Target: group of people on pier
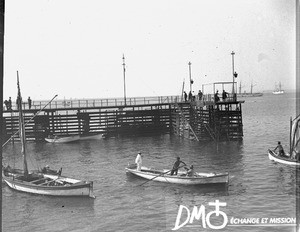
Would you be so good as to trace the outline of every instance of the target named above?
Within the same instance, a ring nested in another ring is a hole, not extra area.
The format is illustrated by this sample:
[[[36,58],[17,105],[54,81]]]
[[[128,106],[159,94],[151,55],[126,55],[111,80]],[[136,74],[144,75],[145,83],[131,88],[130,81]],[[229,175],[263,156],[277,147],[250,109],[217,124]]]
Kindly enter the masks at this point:
[[[189,94],[187,94],[184,90],[184,101],[186,102],[190,101],[189,102],[195,101],[196,99],[201,101],[203,98],[203,92],[200,90],[199,90],[197,95],[194,94],[194,91],[189,91]],[[222,96],[222,101],[225,102],[229,95],[229,93],[224,90],[223,89]],[[214,95],[214,99],[215,103],[218,102],[220,102],[220,99],[218,89]]]
[[[188,95],[184,90],[184,100],[185,102],[189,101],[191,102],[197,100],[195,99],[200,100],[202,100],[203,94],[201,90],[199,90],[197,96],[194,94],[194,91],[191,92],[190,90]]]
[[[228,94],[224,89],[222,93],[222,99],[224,103],[228,97]],[[218,91],[219,90],[217,90],[214,96],[214,97],[215,102],[220,102],[220,99],[218,95],[219,94]]]
[[[4,105],[5,105],[7,111],[11,111],[12,109],[12,101],[10,96],[9,99],[4,101]],[[27,100],[28,102],[28,109],[31,109],[32,103],[32,101],[30,97],[29,96]],[[16,99],[16,109],[20,108],[19,107],[19,99]]]

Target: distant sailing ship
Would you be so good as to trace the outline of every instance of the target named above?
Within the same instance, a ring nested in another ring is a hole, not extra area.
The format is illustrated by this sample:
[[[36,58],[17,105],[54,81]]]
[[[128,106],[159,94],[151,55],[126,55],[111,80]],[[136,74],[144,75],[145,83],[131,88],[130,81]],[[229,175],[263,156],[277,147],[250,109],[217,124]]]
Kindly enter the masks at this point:
[[[241,93],[242,85],[241,87],[241,83],[240,81],[239,92],[237,95],[239,97],[259,97],[263,96],[263,93],[258,92],[254,93],[253,92],[253,88],[254,86],[252,82],[251,85],[250,94],[249,92],[247,93],[248,92]]]
[[[284,94],[284,90],[281,89],[281,83],[280,81],[278,85],[275,84],[275,91],[274,89],[273,94]]]

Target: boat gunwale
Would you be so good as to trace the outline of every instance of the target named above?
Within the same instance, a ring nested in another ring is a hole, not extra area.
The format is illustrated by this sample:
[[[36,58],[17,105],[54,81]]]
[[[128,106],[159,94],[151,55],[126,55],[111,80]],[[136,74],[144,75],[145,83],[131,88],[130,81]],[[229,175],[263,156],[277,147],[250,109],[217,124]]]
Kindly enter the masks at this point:
[[[281,157],[275,154],[275,152],[270,149],[268,149],[268,153],[269,159],[278,163],[290,165],[295,165],[299,166],[300,164],[300,162],[294,159],[295,160],[292,160],[286,157]]]
[[[128,168],[124,168],[131,173],[136,174],[143,174],[150,175],[154,177],[158,177],[160,176],[166,178],[178,179],[191,180],[207,179],[211,178],[224,177],[229,177],[229,173],[228,172],[222,173],[217,173],[211,176],[189,176],[169,175],[166,173],[162,171],[145,169],[141,171],[136,170],[126,167]],[[161,174],[155,174],[150,172],[153,171],[161,172]]]
[[[38,184],[32,183],[28,181],[17,179],[17,176],[9,176],[3,175],[2,178],[6,181],[16,185],[16,184],[22,187],[28,187],[32,188],[33,187],[36,189],[41,189],[66,190],[73,189],[84,188],[89,187],[89,188],[93,186],[93,182],[91,181],[80,181],[76,183],[70,183],[69,185],[51,186],[40,185]],[[56,181],[59,179],[54,179],[52,180]],[[40,179],[36,179],[37,182]]]

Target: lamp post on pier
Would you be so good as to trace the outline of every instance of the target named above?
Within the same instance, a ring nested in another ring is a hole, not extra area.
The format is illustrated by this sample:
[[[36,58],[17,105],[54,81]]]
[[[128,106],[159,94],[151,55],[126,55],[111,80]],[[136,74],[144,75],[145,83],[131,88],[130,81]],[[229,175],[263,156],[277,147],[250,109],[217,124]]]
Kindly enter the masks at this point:
[[[189,72],[190,86],[190,91],[192,94],[192,88],[193,80],[191,78],[191,62],[188,63],[189,67]]]
[[[232,89],[233,99],[236,100],[235,87],[234,89],[235,77],[236,79],[238,75],[234,70],[234,57],[235,53],[233,50],[231,54],[232,56],[232,68],[233,78]]]
[[[125,76],[125,58],[123,53],[123,59],[122,57],[123,61],[123,65],[122,63],[123,67],[123,71],[124,83],[124,105],[126,105],[126,91]]]

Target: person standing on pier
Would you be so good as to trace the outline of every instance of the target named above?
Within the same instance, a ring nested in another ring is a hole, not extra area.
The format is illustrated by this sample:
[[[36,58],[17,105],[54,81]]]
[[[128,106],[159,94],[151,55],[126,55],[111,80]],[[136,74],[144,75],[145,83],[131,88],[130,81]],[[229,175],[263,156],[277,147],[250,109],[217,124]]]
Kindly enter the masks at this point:
[[[8,100],[5,100],[4,103],[7,111],[8,109],[9,111],[9,104]]]
[[[227,93],[228,94],[225,90],[223,90],[222,95],[223,102],[225,102],[227,97]]]
[[[31,108],[32,101],[29,95],[28,100],[28,106],[30,110]]]
[[[8,110],[12,110],[12,102],[11,97],[9,97],[8,104]]]
[[[187,94],[184,90],[184,100],[186,103],[187,99]]]
[[[217,101],[218,103],[220,99],[218,95],[218,90],[217,90],[214,96],[215,104]]]
[[[201,102],[203,94],[201,90],[199,90],[198,94],[198,98]]]
[[[190,90],[188,97],[190,102],[191,100],[192,102],[192,96],[193,98],[192,93]]]
[[[141,152],[139,152],[135,160],[135,162],[137,166],[137,170],[140,171],[141,171],[142,163],[142,157]]]

